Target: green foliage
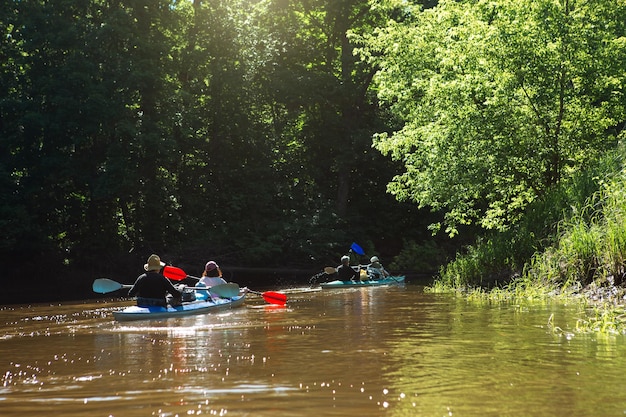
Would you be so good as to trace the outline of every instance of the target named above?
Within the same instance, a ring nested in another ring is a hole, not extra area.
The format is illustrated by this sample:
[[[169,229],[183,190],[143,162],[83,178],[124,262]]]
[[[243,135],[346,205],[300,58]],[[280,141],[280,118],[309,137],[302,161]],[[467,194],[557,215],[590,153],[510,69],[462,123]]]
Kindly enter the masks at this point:
[[[559,271],[563,263],[561,257],[553,248],[564,230],[570,230],[576,220],[572,216],[573,208],[587,219],[592,211],[581,207],[596,207],[597,202],[589,204],[589,200],[605,183],[597,179],[605,178],[621,168],[621,151],[607,153],[604,158],[594,163],[588,162],[588,169],[565,181],[528,207],[524,216],[516,225],[504,232],[490,233],[473,245],[468,247],[458,254],[457,258],[441,268],[439,279],[447,285],[480,286],[503,285],[513,277],[524,275],[525,271],[534,270],[536,276],[542,277],[548,282],[565,282],[571,280],[572,274],[566,274],[570,278],[564,278]],[[566,245],[572,253],[586,254],[572,270],[588,273],[594,271],[594,242],[589,242],[584,221],[582,226],[577,222],[579,233],[569,238]],[[543,252],[543,261],[537,260],[536,255]],[[611,236],[619,236],[619,231],[611,231]],[[620,265],[619,254],[613,263]],[[607,233],[614,228],[607,225]],[[616,220],[609,223],[620,224]]]
[[[626,333],[626,313],[623,308],[610,305],[593,306],[585,316],[585,317],[578,320],[576,324],[576,331],[583,333],[614,334],[620,334],[622,335]]]
[[[351,241],[371,239],[373,252],[406,231],[422,239],[420,211],[397,202],[384,189],[399,166],[371,149],[371,134],[388,126],[387,114],[381,111],[370,88],[374,67],[355,58],[352,34],[370,33],[387,19],[388,8],[371,9],[368,0],[295,2],[230,0],[219,2],[152,0],[142,2],[128,1],[11,0],[0,5],[3,41],[0,45],[0,186],[0,229],[4,237],[0,254],[5,259],[46,259],[52,269],[63,264],[75,270],[141,265],[148,253],[160,253],[167,261],[197,263],[210,256],[228,264],[315,266]],[[15,261],[14,270],[30,276]],[[401,249],[392,247],[389,258]]]
[[[404,164],[404,173],[396,176],[387,189],[397,198],[445,212],[446,234],[458,234],[458,226],[476,222],[488,230],[506,230],[520,220],[530,204],[615,144],[615,131],[624,119],[624,73],[618,69],[623,66],[626,5],[607,0],[555,2],[551,0],[442,1],[434,8],[422,11],[415,6],[409,14],[414,18],[401,22],[390,21],[386,27],[367,37],[361,53],[364,59],[381,67],[375,79],[378,96],[404,124],[393,132],[384,131],[377,135],[374,147]]]
[[[399,254],[393,258],[393,262],[388,265],[388,269],[393,270],[409,270],[425,272],[430,272],[437,271],[441,265],[445,264],[447,260],[447,254],[442,248],[437,246],[437,243],[433,240],[428,240],[421,244],[413,241],[404,241],[402,246],[403,248]]]
[[[624,267],[624,237],[626,233],[626,224],[624,218],[626,207],[626,199],[623,190],[626,185],[625,171],[621,170],[614,174],[609,174],[600,181],[601,188],[589,198],[583,209],[577,209],[562,223],[558,241],[550,248],[542,253],[538,253],[531,266],[528,270],[528,274],[536,279],[547,277],[559,283],[577,281],[584,285],[594,282],[609,282],[615,284],[622,284],[626,271]]]
[[[478,241],[476,245],[468,246],[464,249],[463,253],[459,253],[455,259],[440,268],[440,279],[447,285],[455,287],[480,286],[491,286],[507,282],[516,272],[519,268],[515,254],[520,254],[524,248],[515,245],[515,241],[508,241],[496,234],[491,239],[484,241]]]
[[[579,298],[583,295],[593,303],[585,317],[580,319],[576,327],[578,332],[624,333],[623,289],[615,286],[623,284],[626,273],[624,253],[626,230],[626,197],[623,192],[626,182],[626,171],[623,166],[624,149],[619,149],[608,154],[588,171],[580,174],[572,181],[562,183],[560,188],[546,197],[545,202],[559,202],[557,209],[551,204],[543,204],[537,208],[546,213],[561,211],[561,219],[549,234],[544,236],[543,242],[532,255],[527,255],[523,270],[510,281],[504,281],[497,287],[485,292],[479,287],[484,285],[482,272],[499,266],[501,272],[508,269],[506,257],[492,257],[492,245],[483,243],[470,250],[442,269],[441,277],[429,290],[439,292],[464,289],[470,298],[483,298],[493,301],[518,301],[528,299],[566,299]],[[527,229],[518,229],[518,233],[529,234],[529,227],[536,222],[524,220]],[[507,232],[499,237],[511,239]]]

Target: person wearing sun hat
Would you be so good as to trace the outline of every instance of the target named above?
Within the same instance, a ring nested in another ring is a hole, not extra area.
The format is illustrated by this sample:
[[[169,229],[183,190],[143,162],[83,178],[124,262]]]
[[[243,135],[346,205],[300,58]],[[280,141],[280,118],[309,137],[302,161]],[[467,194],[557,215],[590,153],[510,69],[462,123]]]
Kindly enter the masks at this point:
[[[160,272],[165,265],[158,255],[152,254],[148,259],[144,267],[145,273],[139,276],[133,286],[129,291],[129,297],[137,297],[136,302],[138,306],[146,307],[151,306],[158,306],[167,307],[168,301],[168,293],[173,298],[169,300],[171,304],[179,304],[182,296],[181,292],[166,278]]]
[[[148,272],[150,272],[154,271],[159,272],[166,264],[159,259],[161,258],[157,255],[153,254],[148,259],[146,264],[144,264],[144,270]]]

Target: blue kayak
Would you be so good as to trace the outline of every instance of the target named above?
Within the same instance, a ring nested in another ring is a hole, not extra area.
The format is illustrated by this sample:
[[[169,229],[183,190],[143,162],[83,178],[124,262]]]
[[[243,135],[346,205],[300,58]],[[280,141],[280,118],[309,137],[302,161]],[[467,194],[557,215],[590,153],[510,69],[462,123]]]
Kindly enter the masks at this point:
[[[203,314],[215,311],[238,307],[244,304],[246,293],[243,291],[235,297],[230,298],[210,297],[189,302],[184,302],[182,305],[174,307],[170,306],[166,307],[156,306],[145,307],[133,306],[128,307],[120,311],[113,312],[114,318],[119,321],[125,321],[155,319],[163,319],[167,318]]]
[[[368,287],[389,285],[400,284],[404,284],[405,276],[390,276],[385,278],[377,280],[365,280],[345,281],[337,280],[321,283],[320,284],[321,288],[326,289],[344,288],[361,287]]]

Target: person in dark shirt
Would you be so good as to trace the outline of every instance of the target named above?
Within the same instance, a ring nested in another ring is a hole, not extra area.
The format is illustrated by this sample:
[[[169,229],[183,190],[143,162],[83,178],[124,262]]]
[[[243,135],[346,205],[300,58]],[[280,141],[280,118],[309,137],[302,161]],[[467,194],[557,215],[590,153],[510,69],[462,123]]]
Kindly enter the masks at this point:
[[[136,303],[139,306],[145,307],[150,306],[158,306],[167,307],[168,301],[167,296],[169,293],[172,297],[172,301],[176,300],[178,305],[182,296],[181,292],[166,278],[160,272],[165,265],[161,260],[159,256],[153,254],[148,258],[147,262],[144,266],[146,273],[139,276],[129,292],[130,297],[137,297]]]
[[[351,259],[346,255],[341,258],[342,265],[337,268],[337,272],[339,280],[344,281],[353,281],[360,276],[359,275],[356,270],[352,268],[349,263]]]

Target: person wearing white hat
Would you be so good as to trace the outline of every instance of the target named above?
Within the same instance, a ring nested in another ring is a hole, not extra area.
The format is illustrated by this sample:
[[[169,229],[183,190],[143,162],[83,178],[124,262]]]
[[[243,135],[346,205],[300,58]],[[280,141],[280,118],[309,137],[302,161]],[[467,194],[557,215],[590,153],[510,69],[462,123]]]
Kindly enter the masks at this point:
[[[367,267],[367,271],[368,277],[372,280],[377,280],[386,277],[390,275],[385,269],[380,262],[379,258],[377,256],[373,256],[370,260],[370,264]]]
[[[153,254],[148,258],[147,262],[144,266],[145,273],[139,276],[133,286],[129,291],[129,296],[133,297],[137,296],[137,305],[142,307],[157,306],[167,307],[168,301],[168,294],[172,295],[172,300],[169,301],[173,304],[179,304],[182,296],[181,292],[167,279],[160,272],[165,265],[160,259],[158,255]]]

